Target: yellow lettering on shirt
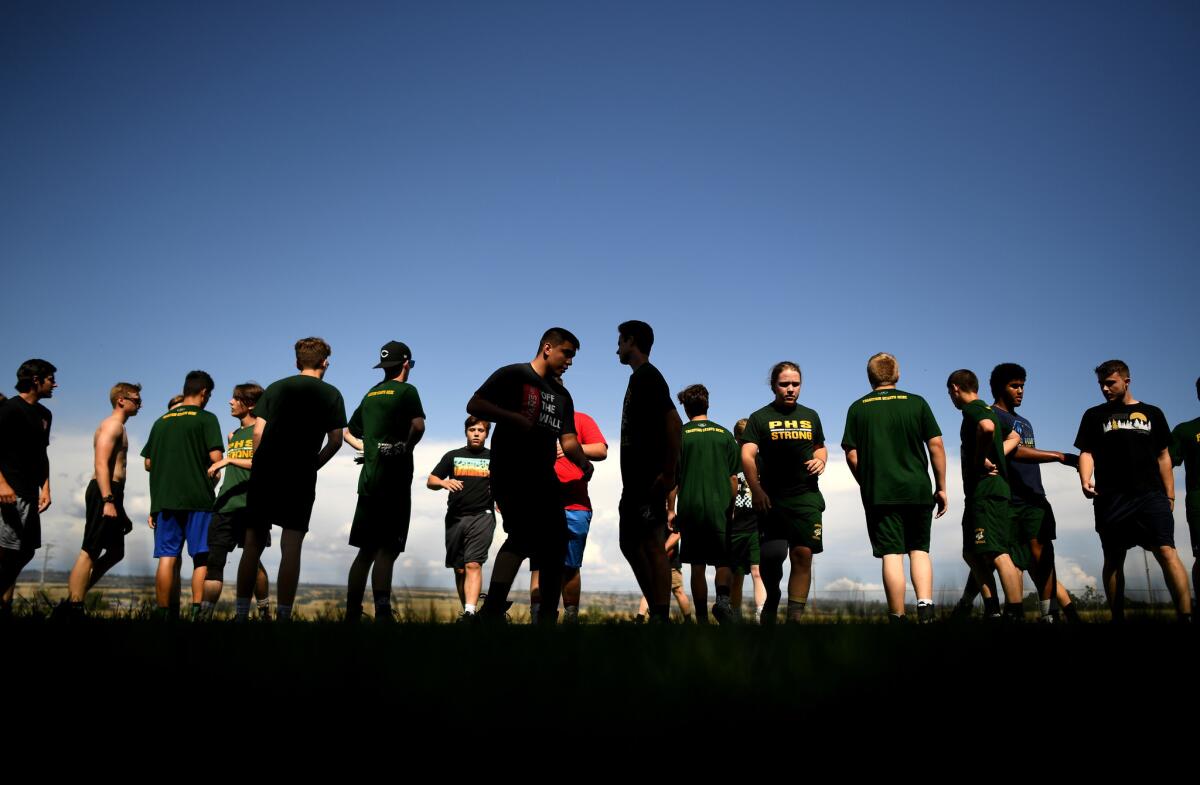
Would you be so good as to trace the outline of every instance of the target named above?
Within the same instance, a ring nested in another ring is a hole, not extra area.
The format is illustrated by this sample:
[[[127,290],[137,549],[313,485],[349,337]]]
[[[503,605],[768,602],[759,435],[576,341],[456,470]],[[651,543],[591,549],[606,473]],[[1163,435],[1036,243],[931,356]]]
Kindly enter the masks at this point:
[[[891,395],[889,396],[879,396],[862,399],[861,402],[865,404],[879,401],[900,400],[908,400],[908,395]]]
[[[197,416],[198,412],[196,411],[181,411],[177,412],[170,412],[164,415],[161,419],[165,420],[170,418],[188,416]]]
[[[377,396],[382,395],[388,395],[390,396],[395,394],[395,390],[391,389],[386,389],[382,390],[370,391],[367,395],[368,398]]]

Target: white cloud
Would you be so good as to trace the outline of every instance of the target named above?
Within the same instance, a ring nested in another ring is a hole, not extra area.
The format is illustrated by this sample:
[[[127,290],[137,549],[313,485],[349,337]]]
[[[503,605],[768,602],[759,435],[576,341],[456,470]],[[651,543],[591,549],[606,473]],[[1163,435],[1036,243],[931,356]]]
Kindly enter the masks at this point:
[[[864,582],[855,580],[848,577],[842,577],[825,584],[822,591],[843,593],[847,595],[858,592],[867,593],[879,593],[883,592],[883,585],[879,583]]]

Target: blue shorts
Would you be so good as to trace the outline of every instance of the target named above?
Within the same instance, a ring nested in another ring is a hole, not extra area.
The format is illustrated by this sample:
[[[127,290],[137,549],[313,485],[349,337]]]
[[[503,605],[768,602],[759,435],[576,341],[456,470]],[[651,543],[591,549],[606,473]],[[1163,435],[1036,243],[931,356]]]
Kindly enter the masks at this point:
[[[567,546],[567,552],[564,566],[571,569],[581,569],[583,556],[593,511],[585,510],[566,510],[565,513],[569,534]]]
[[[182,552],[185,539],[189,555],[193,557],[208,552],[207,537],[212,513],[207,511],[195,511],[163,510],[156,515],[156,527],[154,531],[154,557],[179,557]]]

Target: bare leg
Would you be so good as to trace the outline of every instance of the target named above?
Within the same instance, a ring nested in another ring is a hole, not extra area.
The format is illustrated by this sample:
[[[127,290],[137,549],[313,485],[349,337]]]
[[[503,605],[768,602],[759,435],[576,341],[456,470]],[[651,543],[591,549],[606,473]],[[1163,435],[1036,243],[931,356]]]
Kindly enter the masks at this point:
[[[245,534],[242,554],[238,566],[236,584],[236,597],[248,600],[252,595],[259,596],[257,591],[260,581],[258,574],[261,569],[265,580],[265,571],[262,567],[260,560],[263,549],[261,534],[252,529],[248,529]]]
[[[1124,617],[1124,575],[1123,571],[1125,552],[1113,553],[1105,552],[1102,570],[1102,578],[1106,595],[1110,606],[1111,617],[1113,621],[1122,621]]]
[[[264,566],[258,561],[254,585],[254,595],[256,599],[261,601],[269,598],[269,578]]]
[[[803,546],[796,546],[791,549],[790,558],[792,568],[788,585],[788,596],[789,604],[793,602],[806,602],[810,587],[813,553],[811,549]]]
[[[1007,604],[1019,604],[1023,602],[1022,585],[1022,573],[1016,566],[1008,554],[998,554],[993,561],[996,571],[999,575],[1005,598]]]
[[[350,567],[347,584],[347,597],[346,602],[348,610],[353,609],[362,610],[365,589],[369,574],[376,555],[376,549],[370,548],[359,548],[358,552]]]
[[[1188,588],[1188,576],[1175,548],[1167,546],[1162,546],[1154,550],[1153,555],[1158,562],[1163,572],[1164,579],[1170,592],[1178,614],[1186,615],[1191,613],[1191,599]]]
[[[278,606],[289,608],[294,605],[300,573],[302,545],[306,532],[284,529],[281,535],[281,559],[277,584]]]
[[[0,549],[0,599],[6,608],[11,608],[15,591],[15,584],[22,570],[33,558],[35,551]]]
[[[541,602],[541,598],[539,578],[540,570],[530,570],[530,589],[529,587],[531,608],[533,608]]]
[[[905,580],[903,560],[903,554],[883,554],[882,559],[882,576],[889,613],[896,616],[903,616],[905,612]]]
[[[919,550],[909,551],[911,581],[918,600],[926,599],[933,600],[933,573],[931,560],[928,552]]]
[[[690,582],[692,593],[692,599],[694,603],[698,621],[706,624],[708,619],[707,606],[706,564],[690,564]]]
[[[745,574],[742,570],[739,569],[732,572],[730,588],[730,604],[739,614],[741,609]]]
[[[399,551],[380,547],[375,557],[371,573],[373,597],[378,611],[385,598],[390,609],[391,603],[391,594],[395,561],[398,557]]]
[[[764,605],[766,600],[766,590],[760,572],[760,565],[751,565],[751,574],[754,591],[754,595],[756,607]]]
[[[460,600],[460,604],[465,606],[466,602],[465,588],[466,570],[456,568],[453,570],[456,590]]]
[[[682,585],[678,588],[673,590],[673,593],[679,606],[681,612],[685,618],[692,616],[693,608]]]
[[[465,574],[462,583],[461,594],[464,604],[468,604],[478,606],[480,594],[482,590],[482,566],[477,562],[468,562],[465,567]]]
[[[193,603],[201,603],[204,597],[205,583],[207,572],[207,568],[206,564],[197,564],[194,556],[193,563],[193,571],[191,578],[192,599]],[[199,555],[205,557],[207,553]]]
[[[1055,587],[1056,579],[1054,567],[1054,555],[1053,540],[1042,543],[1034,537],[1029,543],[1032,560],[1029,571],[1030,576],[1040,601],[1051,600],[1055,595]]]
[[[159,558],[156,573],[155,587],[156,591],[156,603],[159,608],[169,608],[172,604],[172,596],[177,594],[177,579],[179,563],[179,557],[164,556]]]
[[[80,551],[76,562],[71,571],[68,582],[68,598],[70,602],[82,602],[88,588],[93,568],[93,560],[86,551]]]
[[[563,599],[563,606],[573,606],[578,607],[581,599],[581,579],[580,570],[573,568],[564,568]]]
[[[493,569],[486,602],[484,608],[489,616],[503,616],[507,609],[509,593],[524,560],[526,556],[510,546],[511,538],[503,544],[497,555]]]

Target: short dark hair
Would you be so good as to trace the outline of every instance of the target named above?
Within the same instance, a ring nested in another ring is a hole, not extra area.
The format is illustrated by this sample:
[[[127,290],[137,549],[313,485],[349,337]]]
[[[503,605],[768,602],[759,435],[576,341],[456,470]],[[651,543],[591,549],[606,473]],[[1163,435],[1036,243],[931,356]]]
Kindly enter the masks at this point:
[[[654,333],[652,328],[647,322],[636,320],[622,322],[618,327],[619,335],[623,337],[631,337],[639,350],[648,355],[651,351],[654,341]]]
[[[543,346],[549,344],[552,346],[559,346],[565,343],[571,343],[577,350],[581,348],[578,338],[570,331],[562,327],[552,327],[544,332],[539,342],[538,351],[540,353]]]
[[[464,434],[472,425],[479,424],[483,424],[486,430],[490,431],[490,423],[487,421],[470,414],[466,419],[464,425]]]
[[[741,441],[749,422],[748,418],[741,418],[735,423],[734,434],[736,440]]]
[[[1017,380],[1024,382],[1027,378],[1026,369],[1015,363],[1001,363],[992,370],[989,380],[989,386],[995,399],[999,399],[1004,388],[1010,381]]]
[[[959,369],[950,374],[946,384],[948,389],[952,385],[965,392],[977,393],[979,388],[978,378],[974,372],[968,369]]]
[[[184,395],[176,394],[169,399],[167,406],[168,411],[174,408],[182,402]]]
[[[324,339],[317,337],[309,337],[298,340],[295,345],[296,366],[300,370],[315,370],[321,368],[324,362],[331,354],[331,347]]]
[[[1126,379],[1130,377],[1130,371],[1128,365],[1122,361],[1117,359],[1112,359],[1102,363],[1094,369],[1094,371],[1098,379],[1103,379],[1111,375],[1116,374]]]
[[[685,411],[689,418],[707,414],[709,407],[709,392],[703,384],[692,384],[677,393],[677,399],[684,407]]]
[[[234,386],[232,397],[246,405],[248,408],[253,409],[264,392],[264,388],[255,382],[251,381]]]
[[[34,388],[33,378],[43,379],[57,372],[57,368],[47,360],[34,358],[25,361],[17,370],[17,382],[14,388],[19,392],[28,392]]]
[[[200,370],[193,370],[187,374],[182,392],[183,396],[188,397],[199,395],[206,391],[211,391],[216,388],[213,379],[207,372]]]

